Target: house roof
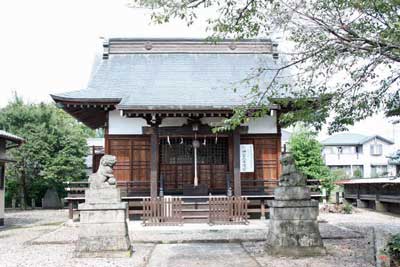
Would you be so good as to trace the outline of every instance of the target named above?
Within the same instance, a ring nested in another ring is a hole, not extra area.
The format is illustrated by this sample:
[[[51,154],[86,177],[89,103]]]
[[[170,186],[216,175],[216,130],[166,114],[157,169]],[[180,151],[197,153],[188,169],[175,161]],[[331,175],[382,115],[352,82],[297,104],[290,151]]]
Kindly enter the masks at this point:
[[[18,144],[24,143],[22,142],[26,141],[22,138],[7,132],[3,130],[0,130],[0,139],[5,139],[5,140]]]
[[[142,39],[111,39],[107,45],[107,51],[94,67],[88,87],[83,90],[51,95],[55,101],[96,102],[117,102],[117,109],[135,110],[230,110],[237,106],[243,105],[251,100],[247,96],[253,84],[242,81],[261,67],[277,67],[280,63],[280,59],[273,59],[272,41],[268,40],[236,42],[226,41],[216,44],[207,43],[203,40],[187,39],[181,41],[166,39],[158,39],[146,42]],[[271,81],[274,74],[272,71],[259,78],[260,83],[266,83]],[[146,45],[155,46],[149,50],[145,50]],[[230,49],[228,45],[235,45],[235,50]]]
[[[3,130],[0,130],[0,139],[7,140],[5,149],[9,149],[9,148],[17,146],[26,141],[22,138],[7,132]],[[14,160],[7,156],[6,153],[0,153],[0,162],[13,162]],[[11,143],[15,143],[12,145],[7,144],[7,142]]]
[[[201,112],[205,111],[218,112],[229,115],[235,107],[247,104],[252,100],[249,96],[252,86],[257,82],[260,87],[267,87],[275,77],[275,82],[280,83],[287,80],[289,76],[282,73],[277,78],[275,70],[284,64],[284,60],[278,56],[275,43],[268,39],[239,41],[225,40],[212,43],[201,39],[142,39],[114,38],[106,41],[104,45],[104,53],[94,64],[90,80],[87,87],[82,90],[50,95],[59,106],[76,118],[92,128],[103,127],[109,110],[118,109],[128,116],[141,116],[165,112]],[[273,70],[263,72],[263,76],[255,77],[250,83],[246,78],[255,74],[260,67]],[[287,92],[276,90],[272,95],[277,98],[287,97]],[[278,109],[278,105],[270,104],[270,108]]]
[[[363,134],[349,133],[340,133],[342,134],[337,134],[330,137],[326,139],[321,142],[324,146],[328,146],[347,145],[361,145],[367,142],[376,138],[389,144],[395,144],[392,141],[382,137],[378,135],[369,136],[361,135]]]
[[[341,185],[352,184],[378,184],[376,183],[382,184],[380,183],[389,184],[396,184],[400,183],[400,178],[398,177],[393,177],[389,178],[368,178],[356,179],[352,179],[340,180],[334,183]]]

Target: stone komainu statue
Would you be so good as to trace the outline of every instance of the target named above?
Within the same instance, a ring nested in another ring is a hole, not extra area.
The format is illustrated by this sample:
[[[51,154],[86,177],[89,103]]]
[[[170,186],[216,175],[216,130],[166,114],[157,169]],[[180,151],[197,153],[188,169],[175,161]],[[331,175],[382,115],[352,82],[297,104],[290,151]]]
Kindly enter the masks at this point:
[[[116,180],[113,174],[113,168],[116,163],[116,157],[112,155],[105,155],[101,158],[99,167],[96,173],[90,175],[89,180],[90,188],[93,189],[104,188],[112,186],[115,187],[116,185]]]
[[[279,180],[279,185],[284,187],[287,186],[305,186],[306,184],[306,178],[303,174],[298,171],[295,165],[294,159],[292,154],[288,153],[286,153],[281,156],[282,172],[281,176]]]

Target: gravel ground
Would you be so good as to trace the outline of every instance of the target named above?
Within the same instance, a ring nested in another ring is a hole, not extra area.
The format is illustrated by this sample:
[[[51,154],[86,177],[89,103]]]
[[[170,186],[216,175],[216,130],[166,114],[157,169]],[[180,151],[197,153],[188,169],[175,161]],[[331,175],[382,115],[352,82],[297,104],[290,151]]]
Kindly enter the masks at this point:
[[[357,210],[351,215],[325,213],[320,215],[321,230],[326,236],[324,242],[328,252],[327,256],[319,257],[294,259],[281,257],[272,257],[266,254],[264,242],[220,243],[160,244],[133,244],[134,252],[132,257],[128,259],[88,259],[74,258],[74,244],[77,234],[77,226],[69,226],[63,223],[67,221],[67,211],[61,210],[6,211],[6,227],[0,230],[0,253],[2,260],[1,266],[119,266],[158,266],[246,266],[246,262],[250,262],[248,266],[313,267],[321,266],[370,267],[375,267],[373,242],[370,227],[386,229],[387,228],[400,232],[400,217],[364,210]],[[225,255],[221,257],[218,253],[207,259],[207,254],[211,251],[219,251]],[[356,229],[355,235],[349,235],[349,229]],[[164,260],[160,261],[161,254]]]
[[[320,221],[326,221],[331,224],[361,224],[365,226],[391,226],[400,227],[400,216],[394,214],[377,212],[372,210],[353,208],[353,214],[346,214],[324,213],[320,213],[319,218]]]
[[[67,220],[68,216],[68,210],[44,210],[40,209],[23,211],[19,210],[15,210],[7,209],[5,219],[5,228],[14,227],[27,227],[41,225],[58,224],[62,224]]]

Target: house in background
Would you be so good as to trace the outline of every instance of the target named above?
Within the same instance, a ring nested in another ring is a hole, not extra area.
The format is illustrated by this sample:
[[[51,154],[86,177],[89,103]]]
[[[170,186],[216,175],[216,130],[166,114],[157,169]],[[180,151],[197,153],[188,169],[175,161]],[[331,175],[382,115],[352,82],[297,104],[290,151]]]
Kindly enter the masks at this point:
[[[86,171],[87,176],[88,176],[97,171],[101,157],[104,155],[104,138],[88,138],[87,140],[88,154],[85,159]]]
[[[5,198],[5,173],[6,163],[8,162],[12,162],[13,160],[6,155],[6,150],[13,147],[18,146],[24,142],[24,140],[23,139],[19,137],[6,132],[2,130],[0,130],[0,226],[4,226],[4,222]]]
[[[281,150],[284,152],[288,151],[288,143],[292,135],[292,132],[290,132],[286,130],[282,129],[281,132]]]
[[[398,177],[400,177],[400,150],[398,150],[394,152],[388,157],[389,159],[389,164],[393,166],[394,166],[395,170],[395,175]]]
[[[330,137],[322,141],[323,149],[322,153],[327,166],[334,170],[339,169],[343,170],[348,177],[367,177],[380,177],[395,176],[395,167],[389,164],[388,156],[395,151],[394,142],[378,135],[368,136],[352,133],[342,133]]]

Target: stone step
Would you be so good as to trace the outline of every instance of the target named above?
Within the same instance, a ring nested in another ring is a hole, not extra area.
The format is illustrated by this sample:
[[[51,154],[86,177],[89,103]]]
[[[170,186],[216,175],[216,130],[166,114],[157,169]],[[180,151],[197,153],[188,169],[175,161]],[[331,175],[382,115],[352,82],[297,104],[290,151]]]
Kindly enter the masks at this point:
[[[183,217],[188,216],[204,216],[208,217],[209,215],[209,211],[207,210],[182,210],[182,213]]]
[[[184,223],[203,223],[208,222],[209,218],[208,219],[208,215],[184,215],[183,217]]]

